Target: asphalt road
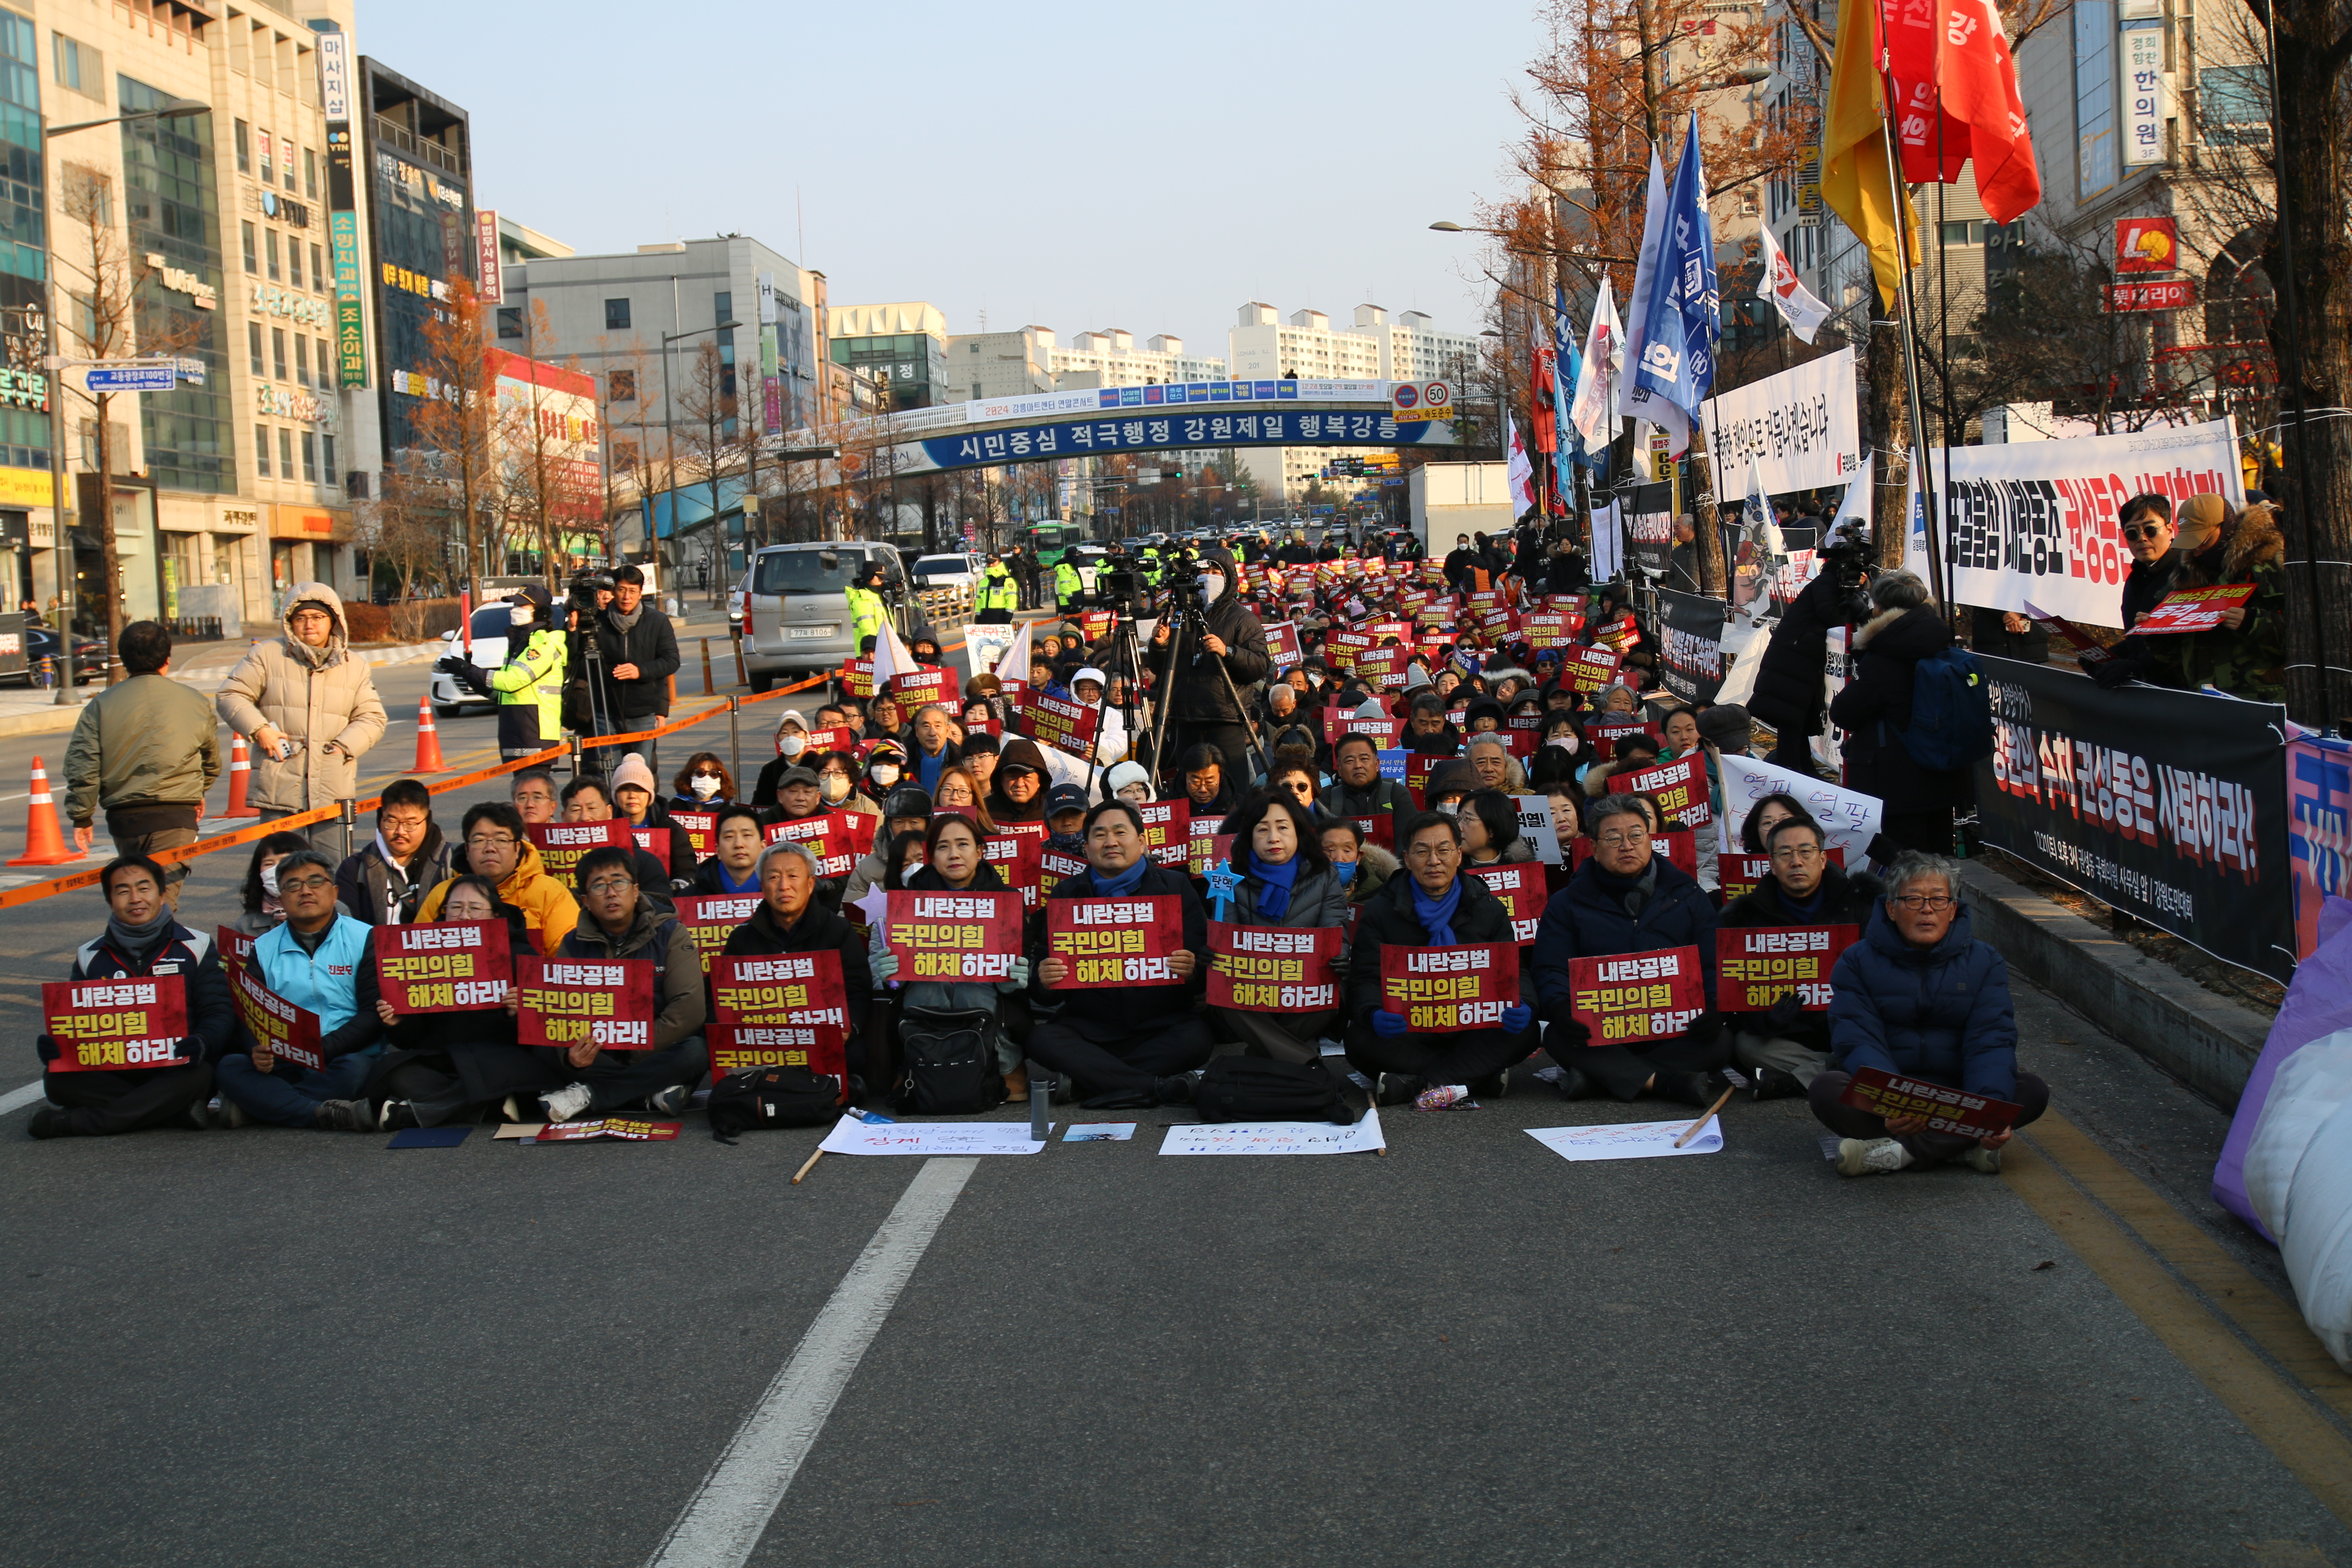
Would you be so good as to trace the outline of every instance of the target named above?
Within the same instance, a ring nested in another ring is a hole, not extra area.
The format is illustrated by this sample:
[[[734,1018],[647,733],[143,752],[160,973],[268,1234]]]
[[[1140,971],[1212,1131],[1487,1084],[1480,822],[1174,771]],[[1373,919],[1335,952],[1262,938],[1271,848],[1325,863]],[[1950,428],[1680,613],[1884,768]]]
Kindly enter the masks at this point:
[[[1663,1117],[1669,1107],[1562,1105],[1521,1070],[1517,1094],[1473,1111],[1387,1113],[1390,1154],[1234,1160],[1160,1158],[1167,1112],[1140,1115],[1137,1139],[958,1163],[830,1156],[793,1187],[816,1130],[708,1139],[698,1115],[675,1144],[520,1147],[478,1130],[457,1149],[387,1152],[383,1137],[257,1129],[32,1142],[20,1109],[1,1117],[0,1423],[12,1484],[0,1492],[0,1556],[40,1564],[639,1564],[731,1562],[699,1524],[751,1514],[751,1563],[1927,1563],[2352,1565],[2352,1383],[2282,1331],[2276,1261],[2203,1195],[2225,1121],[2081,1017],[2021,986],[2026,1062],[2053,1081],[2054,1111],[2000,1179],[1959,1170],[1846,1182],[1829,1170],[1801,1102],[1734,1103],[1719,1154],[1571,1164],[1523,1129]],[[0,994],[21,1022],[0,1093],[34,1080],[29,1012],[103,912],[87,891],[0,912]],[[800,1462],[740,1488],[765,1414],[806,1416]],[[230,855],[202,858],[183,908],[208,922],[229,914]],[[488,719],[444,730],[451,764],[490,742]],[[862,1283],[895,1247],[905,1283],[860,1307]],[[908,1239],[903,1218],[929,1183],[936,1227]],[[421,664],[383,679],[413,710]],[[839,1401],[809,1400],[831,1357]]]

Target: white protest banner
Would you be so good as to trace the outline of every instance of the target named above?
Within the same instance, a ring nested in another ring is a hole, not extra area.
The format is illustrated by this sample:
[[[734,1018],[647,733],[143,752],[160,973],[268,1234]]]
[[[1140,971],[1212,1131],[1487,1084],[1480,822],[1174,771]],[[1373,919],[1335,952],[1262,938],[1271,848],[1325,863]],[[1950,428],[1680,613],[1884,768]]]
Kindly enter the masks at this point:
[[[1767,490],[1775,494],[1847,484],[1862,466],[1862,447],[1858,432],[1855,352],[1852,347],[1721,395],[1700,405],[1717,474],[1739,475],[1751,459],[1759,466]]]
[[[1845,849],[1847,866],[1861,867],[1870,844],[1883,827],[1884,805],[1880,798],[1846,789],[1751,756],[1719,755],[1724,797],[1727,843],[1745,821],[1755,803],[1773,793],[1785,793],[1803,804],[1826,832],[1829,847]]]
[[[1691,1124],[1685,1120],[1615,1124],[1526,1129],[1529,1135],[1563,1158],[1578,1162],[1704,1154],[1720,1151],[1725,1144],[1719,1118],[1710,1118],[1707,1126],[1684,1148],[1673,1146]]]
[[[1594,583],[1608,583],[1622,574],[1623,569],[1622,526],[1615,501],[1592,509],[1590,523],[1591,539],[1590,575]]]
[[[2197,493],[2220,493],[2235,507],[2244,503],[2233,418],[2202,425],[2063,439],[1951,448],[1949,486],[1939,458],[1934,478],[1948,523],[1939,540],[1955,604],[2024,613],[2030,598],[2046,613],[2095,626],[2115,627],[2120,620],[2122,584],[2131,562],[2118,533],[2117,508],[2140,492],[2166,494],[2176,507]],[[1925,533],[1915,473],[1905,566],[1928,577]]]
[[[968,668],[975,672],[992,672],[1004,653],[1010,648],[1017,629],[1011,624],[970,625],[964,629]]]
[[[1540,863],[1552,866],[1562,865],[1562,852],[1552,817],[1549,796],[1542,795],[1521,795],[1513,796],[1520,838],[1528,845]]]
[[[857,1155],[942,1155],[1034,1154],[1045,1146],[1029,1139],[1027,1122],[866,1122],[845,1115],[819,1146],[823,1152]]]
[[[1206,1123],[1170,1126],[1159,1153],[1162,1155],[1302,1155],[1364,1152],[1385,1149],[1385,1141],[1376,1109],[1371,1109],[1351,1127],[1325,1122],[1287,1121]]]

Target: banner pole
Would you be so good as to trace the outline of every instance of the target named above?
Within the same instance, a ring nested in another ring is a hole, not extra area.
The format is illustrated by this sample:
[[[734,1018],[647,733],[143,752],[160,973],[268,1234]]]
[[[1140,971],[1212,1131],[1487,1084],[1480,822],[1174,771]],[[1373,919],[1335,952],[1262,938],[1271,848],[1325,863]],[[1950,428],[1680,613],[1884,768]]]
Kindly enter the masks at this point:
[[[1889,115],[1894,99],[1894,88],[1882,39],[1879,67],[1883,133],[1890,183],[1890,195],[1900,241],[1900,276],[1895,300],[1897,320],[1904,348],[1906,386],[1908,407],[1910,461],[1915,464],[1921,505],[1920,520],[1927,551],[1930,589],[1948,616],[1951,608],[1945,584],[1937,534],[1943,518],[1933,486],[1933,471],[1924,435],[1922,385],[1918,369],[1911,262],[1916,239],[1905,222],[1906,191],[1895,153],[1895,131]]]

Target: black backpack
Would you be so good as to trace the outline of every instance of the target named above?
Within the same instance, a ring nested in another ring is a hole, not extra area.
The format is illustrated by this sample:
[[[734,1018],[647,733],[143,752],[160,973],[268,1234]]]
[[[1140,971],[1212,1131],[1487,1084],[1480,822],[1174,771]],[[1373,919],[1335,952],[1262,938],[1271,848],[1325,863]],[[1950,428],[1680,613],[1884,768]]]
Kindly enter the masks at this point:
[[[1203,1068],[1192,1092],[1192,1108],[1202,1121],[1299,1121],[1354,1124],[1362,1111],[1349,1103],[1338,1080],[1319,1062],[1298,1064],[1248,1055],[1233,1055],[1215,1058]]]
[[[835,1077],[815,1075],[803,1065],[746,1068],[724,1075],[711,1089],[705,1110],[715,1141],[732,1144],[733,1134],[756,1129],[823,1125],[833,1121],[843,1110],[842,1081]]]
[[[898,1035],[906,1075],[905,1088],[893,1102],[898,1110],[924,1114],[961,1115],[988,1111],[1004,1103],[1008,1095],[998,1065],[999,1021],[987,1010],[937,1012],[909,1007],[899,1019]]]

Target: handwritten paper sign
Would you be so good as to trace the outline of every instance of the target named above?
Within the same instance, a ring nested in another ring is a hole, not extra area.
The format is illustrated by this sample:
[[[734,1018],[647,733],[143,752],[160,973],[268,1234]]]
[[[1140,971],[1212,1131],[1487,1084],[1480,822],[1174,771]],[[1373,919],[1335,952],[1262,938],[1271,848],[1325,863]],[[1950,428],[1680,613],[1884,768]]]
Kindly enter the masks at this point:
[[[522,954],[514,959],[514,984],[519,1001],[518,1038],[524,1045],[567,1047],[591,1042],[604,1048],[637,1050],[650,1048],[653,1013],[654,963],[645,960],[582,960]]]
[[[1569,966],[1573,1016],[1590,1029],[1593,1045],[1642,1042],[1680,1035],[1707,1008],[1705,977],[1697,947],[1686,946],[1644,952],[1570,959]]]
[[[257,1043],[267,1046],[272,1054],[313,1070],[323,1070],[326,1062],[320,1046],[320,1032],[318,1016],[278,996],[259,979],[257,965],[248,962],[236,966],[232,980],[232,997],[244,1026]]]
[[[1742,822],[1757,802],[1774,793],[1785,793],[1803,805],[1825,831],[1828,845],[1855,857],[1866,856],[1870,844],[1883,827],[1884,803],[1877,797],[1826,783],[1811,773],[1803,773],[1750,756],[1724,753],[1717,758],[1725,795],[1725,816],[1734,822]]]
[[[452,1012],[503,1005],[510,988],[511,961],[509,927],[503,921],[378,927],[372,943],[381,994],[399,1014]]]
[[[609,847],[635,847],[628,823],[621,819],[594,822],[538,824],[527,826],[526,834],[538,850],[542,870],[569,888],[576,889],[575,868],[580,859],[593,849]]]
[[[47,1071],[116,1070],[184,1064],[179,1043],[188,1037],[184,977],[173,974],[43,984],[42,992],[46,1030],[60,1054],[47,1065]]]
[[[732,894],[680,895],[674,901],[677,916],[697,948],[707,975],[712,962],[738,929],[751,917],[762,900],[758,893]]]
[[[1096,737],[1099,715],[1097,708],[1041,691],[1029,695],[1015,713],[1015,731],[1066,754],[1083,759],[1088,757]]]
[[[1249,1012],[1281,1013],[1324,1011],[1339,1005],[1339,982],[1330,964],[1341,951],[1342,932],[1339,927],[1263,927],[1211,921],[1208,930],[1212,963],[1206,995],[1211,1005]]]
[[[1045,1142],[1029,1141],[1027,1122],[928,1122],[906,1121],[870,1123],[845,1115],[819,1146],[824,1152],[847,1155],[892,1156],[1034,1154],[1042,1151]]]
[[[1168,960],[1183,948],[1182,900],[1172,894],[1126,898],[1098,898],[1049,900],[1047,910],[1048,952],[1069,965],[1070,973],[1053,987],[1057,990],[1101,989],[1137,984],[1168,984],[1179,981]]]
[[[1499,1026],[1503,1008],[1517,1004],[1519,966],[1516,942],[1441,948],[1383,946],[1381,950],[1381,1009],[1404,1017],[1411,1032],[1437,1032]]]
[[[1259,1156],[1335,1154],[1373,1152],[1386,1147],[1384,1135],[1376,1109],[1368,1110],[1355,1124],[1344,1126],[1327,1122],[1278,1121],[1181,1124],[1169,1126],[1159,1153],[1164,1156]]]
[[[1870,1067],[1857,1068],[1840,1102],[1879,1116],[1925,1116],[1930,1131],[1972,1137],[1993,1134],[2011,1125],[2023,1108],[2017,1104]]]
[[[850,1028],[839,952],[823,951],[760,956],[719,956],[709,968],[713,1013],[707,1037],[713,1081],[730,1072],[764,1067],[805,1067],[819,1076],[842,1077],[845,1072],[845,1045]]]
[[[1002,981],[1009,978],[1021,947],[1023,898],[1019,892],[954,892],[936,890],[897,890],[887,893],[884,926],[886,945],[900,960],[898,978],[901,983]]]
[[[1684,1147],[1674,1147],[1690,1123],[1685,1120],[1524,1130],[1536,1140],[1565,1159],[1579,1162],[1705,1154],[1720,1151],[1725,1143],[1718,1117]]]
[[[1857,925],[1717,928],[1718,952],[1716,994],[1717,1007],[1726,1011],[1756,1012],[1769,1009],[1784,994],[1794,991],[1804,1012],[1826,1011],[1832,999],[1831,975],[1839,954],[1860,938]]]
[[[2254,594],[2256,585],[2251,583],[2182,589],[2169,594],[2129,630],[2135,636],[2193,633],[2219,627],[2227,610],[2242,607]]]

